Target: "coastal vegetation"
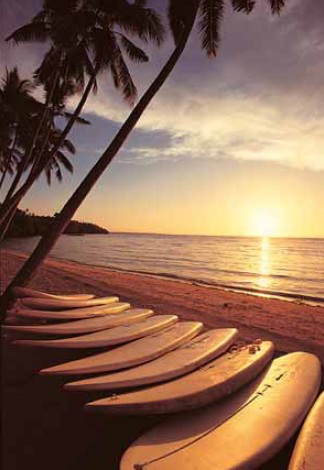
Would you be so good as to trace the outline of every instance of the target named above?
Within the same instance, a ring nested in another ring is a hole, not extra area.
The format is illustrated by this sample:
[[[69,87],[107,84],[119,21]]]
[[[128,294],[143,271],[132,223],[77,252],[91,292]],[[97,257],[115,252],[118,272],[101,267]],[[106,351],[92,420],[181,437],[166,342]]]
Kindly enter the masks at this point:
[[[41,216],[33,214],[28,211],[23,211],[18,209],[7,232],[6,236],[7,238],[20,237],[41,236],[46,235],[52,224],[55,217],[45,216]],[[72,235],[95,234],[109,234],[108,230],[92,223],[84,222],[80,222],[72,219],[64,231],[64,234]]]
[[[71,0],[64,2],[45,0],[42,9],[30,22],[12,33],[6,40],[17,43],[34,42],[47,43],[49,47],[40,65],[34,73],[34,82],[45,89],[45,102],[41,104],[41,111],[35,119],[35,127],[31,133],[31,141],[21,158],[21,164],[11,188],[0,208],[0,231],[2,238],[14,213],[23,197],[25,196],[61,146],[76,122],[80,122],[80,114],[89,95],[98,91],[97,75],[109,72],[112,76],[115,87],[120,90],[126,101],[132,104],[137,96],[137,90],[125,61],[124,53],[134,62],[147,62],[148,58],[144,51],[136,45],[125,35],[129,32],[144,41],[150,41],[160,44],[163,38],[163,29],[159,17],[151,9],[141,7],[141,2],[131,5],[123,1],[119,1],[112,12],[110,2],[91,1]],[[46,147],[49,137],[50,127],[54,125],[55,119],[63,115],[67,118],[67,123],[50,149],[46,152]],[[75,95],[80,95],[80,100],[72,114],[65,112],[66,100]],[[22,185],[15,191],[22,175],[28,169],[29,171]],[[120,27],[119,32],[112,29]]]
[[[35,176],[36,172],[45,175],[47,183],[51,185],[53,177],[61,183],[64,170],[73,173],[73,165],[68,157],[76,154],[76,148],[71,141],[66,138],[62,139],[62,133],[55,121],[55,117],[68,117],[63,106],[57,106],[50,117],[46,120],[42,129],[38,131],[38,123],[44,112],[44,104],[34,97],[33,93],[37,87],[35,80],[22,79],[16,66],[11,70],[7,70],[0,87],[0,167],[2,174],[0,181],[0,189],[4,184],[7,177],[11,175],[11,180],[8,186],[6,195],[2,204],[1,209],[9,203],[26,172],[30,171],[31,175]],[[17,204],[11,210],[1,224],[0,241],[4,238],[17,209]],[[85,119],[78,119],[78,123],[89,124]]]
[[[41,67],[45,74],[44,85],[49,91],[48,105],[59,82],[62,90],[66,90],[66,77],[70,77],[70,71],[82,70],[81,77],[89,76],[87,87],[69,123],[73,125],[75,118],[79,116],[89,94],[95,85],[97,75],[102,66],[109,69],[113,77],[116,88],[120,88],[127,100],[132,103],[136,96],[135,88],[118,43],[119,39],[130,59],[143,63],[147,60],[144,52],[139,50],[122,32],[128,33],[142,40],[160,45],[164,37],[164,29],[159,15],[147,7],[145,0],[136,0],[133,4],[124,0],[102,2],[97,0],[84,1],[70,0],[63,3],[45,0],[42,11],[28,24],[9,36],[17,42],[28,40],[38,40],[50,42],[50,49],[46,54]],[[11,301],[11,287],[26,285],[49,253],[75,213],[92,188],[114,158],[159,90],[172,72],[183,52],[194,28],[197,23],[201,48],[210,57],[216,57],[220,41],[219,28],[224,14],[225,0],[192,0],[185,2],[178,0],[169,0],[168,5],[168,20],[175,46],[173,51],[161,70],[135,106],[109,145],[66,203],[55,219],[49,233],[43,237],[30,257],[7,288],[1,299],[3,313]],[[26,181],[7,204],[2,205],[0,216],[2,224],[34,182],[33,178],[27,177]],[[253,10],[256,2],[251,0],[231,0],[233,10],[249,13]],[[268,0],[272,13],[279,14],[284,5],[284,0]],[[70,129],[66,127],[61,136],[66,137]],[[48,115],[48,106],[45,106],[44,115]],[[34,176],[39,177],[40,166]],[[41,119],[37,131],[43,125]]]

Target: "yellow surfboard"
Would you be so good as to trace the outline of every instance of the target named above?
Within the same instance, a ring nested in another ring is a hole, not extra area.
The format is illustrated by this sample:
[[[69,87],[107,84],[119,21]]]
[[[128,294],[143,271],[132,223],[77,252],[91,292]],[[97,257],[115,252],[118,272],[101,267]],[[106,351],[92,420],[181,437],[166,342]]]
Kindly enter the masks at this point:
[[[238,334],[237,329],[214,329],[201,334],[197,337],[170,352],[150,361],[138,366],[118,372],[77,381],[66,384],[64,388],[71,390],[89,391],[96,390],[113,390],[119,388],[125,388],[157,383],[179,377],[195,370],[224,353],[234,342]],[[104,354],[101,359],[104,360]]]
[[[309,413],[303,426],[296,443],[288,470],[320,470],[324,468],[324,392],[322,392]]]
[[[41,298],[61,300],[87,300],[91,299],[96,296],[92,294],[55,294],[47,293],[39,291],[24,287],[14,287],[12,290],[13,295],[18,298],[25,297],[30,297]]]
[[[115,302],[118,302],[119,298],[115,296],[108,297],[94,298],[88,300],[84,300],[70,299],[66,300],[38,298],[32,297],[25,297],[21,299],[22,304],[28,307],[33,309],[56,310],[60,310],[77,308],[94,306],[107,304]]]
[[[173,412],[178,412],[203,406],[225,397],[255,378],[266,366],[272,358],[274,348],[272,342],[263,342],[256,349],[248,347],[238,350],[230,351],[199,369],[178,379],[137,391],[110,396],[87,404],[85,408],[89,411],[118,414],[161,414]]]
[[[297,352],[275,359],[270,366],[251,383],[226,399],[203,408],[188,412],[166,420],[136,440],[124,454],[121,461],[120,470],[168,470],[172,469],[191,470],[254,470],[267,461],[286,444],[299,427],[317,395],[321,379],[321,365],[317,357],[308,353]]]
[[[13,342],[14,344],[19,345],[33,347],[57,348],[72,349],[97,348],[108,346],[112,346],[124,343],[143,337],[172,325],[178,321],[178,317],[174,315],[156,315],[137,323],[108,329],[89,334],[69,338],[49,340],[18,340]]]
[[[171,326],[160,331],[114,349],[80,359],[57,365],[42,370],[40,374],[53,375],[69,375],[92,374],[128,368],[138,364],[150,361],[178,347],[187,342],[200,332],[203,326],[201,322],[179,322]]]

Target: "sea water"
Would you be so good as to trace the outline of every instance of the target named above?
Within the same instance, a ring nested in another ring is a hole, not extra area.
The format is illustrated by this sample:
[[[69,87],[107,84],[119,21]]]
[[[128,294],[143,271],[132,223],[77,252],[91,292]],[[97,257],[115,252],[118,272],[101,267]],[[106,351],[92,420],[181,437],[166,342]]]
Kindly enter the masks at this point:
[[[207,284],[229,289],[249,292],[259,295],[276,296],[284,298],[324,305],[324,239],[231,237],[140,234],[112,233],[107,235],[62,236],[52,252],[52,256],[66,260],[124,270],[153,274]],[[38,237],[6,240],[5,246],[19,251],[30,252],[36,245]]]

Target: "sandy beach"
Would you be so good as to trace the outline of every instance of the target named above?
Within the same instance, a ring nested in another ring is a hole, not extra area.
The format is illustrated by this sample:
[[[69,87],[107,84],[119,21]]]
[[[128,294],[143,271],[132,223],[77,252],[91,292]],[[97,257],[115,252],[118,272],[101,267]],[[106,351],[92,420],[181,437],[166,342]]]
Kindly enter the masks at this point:
[[[150,275],[118,271],[49,258],[28,287],[55,293],[63,293],[90,292],[98,296],[115,295],[134,306],[152,308],[158,314],[175,314],[184,319],[193,319],[202,321],[207,328],[229,326],[239,328],[241,339],[269,339],[275,342],[277,351],[288,352],[300,349],[318,354],[324,364],[324,308],[306,305],[306,304],[227,291],[211,287]],[[9,250],[3,251],[1,269],[2,289],[12,277],[26,256]]]
[[[46,469],[117,469],[121,453],[134,438],[161,418],[113,418],[86,415],[82,410],[82,405],[89,396],[83,397],[78,394],[69,394],[60,390],[62,382],[56,378],[39,377],[35,373],[39,368],[75,357],[76,353],[35,351],[11,346],[9,338],[5,337],[2,342],[3,350],[3,374],[5,410],[3,418],[4,434],[4,462],[6,470],[12,470],[24,467],[38,469],[43,468],[45,456],[52,456],[46,463]],[[32,288],[55,293],[73,293],[90,292],[100,296],[114,294],[134,306],[149,307],[159,314],[176,314],[183,319],[201,320],[207,328],[232,326],[239,329],[241,339],[252,340],[259,338],[273,340],[278,354],[299,350],[312,352],[318,355],[324,365],[324,308],[222,290],[160,277],[112,270],[49,258],[30,284]],[[8,283],[26,257],[22,254],[4,249],[1,255],[1,290]],[[289,454],[287,448],[276,459],[262,468],[281,470],[285,468]]]

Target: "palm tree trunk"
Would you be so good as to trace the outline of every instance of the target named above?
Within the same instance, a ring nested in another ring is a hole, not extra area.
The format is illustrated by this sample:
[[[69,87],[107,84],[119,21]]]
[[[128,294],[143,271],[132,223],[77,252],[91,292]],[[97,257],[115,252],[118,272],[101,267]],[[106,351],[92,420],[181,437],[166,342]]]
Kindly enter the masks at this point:
[[[9,213],[7,217],[3,223],[0,227],[0,244],[4,239],[10,227],[12,221],[17,211],[18,207],[19,206],[15,207]]]
[[[0,188],[1,188],[4,182],[6,176],[8,172],[13,154],[14,151],[16,146],[18,135],[17,129],[16,127],[14,138],[10,152],[8,156],[5,169],[1,178],[0,184]]]
[[[40,133],[45,119],[47,115],[49,105],[53,96],[57,83],[59,76],[59,70],[56,72],[51,90],[46,100],[45,107],[40,119],[37,127],[33,136],[32,142],[28,151],[25,155],[20,169],[20,174],[19,179],[17,175],[17,177],[13,183],[14,187],[13,192],[10,187],[9,193],[12,195],[16,188],[22,175],[26,168],[30,159],[35,146],[35,144]],[[14,197],[10,199],[6,198],[7,202],[2,205],[0,211],[0,224],[2,225],[12,208],[19,204],[21,198],[14,199]]]
[[[6,213],[4,217],[1,218],[0,225],[0,243],[4,238],[6,234],[12,220],[17,210],[20,200],[16,204],[11,207]],[[22,161],[18,166],[18,170],[6,196],[1,208],[2,210],[7,205],[11,197],[18,185],[21,178],[23,174],[24,165]]]
[[[173,70],[185,47],[193,26],[197,12],[198,6],[198,2],[196,2],[190,20],[187,25],[177,46],[155,80],[144,94],[123,125],[111,143],[97,162],[64,206],[62,210],[55,219],[49,231],[41,240],[35,250],[7,288],[1,298],[1,310],[3,317],[7,309],[12,303],[11,289],[16,286],[25,286],[36,272],[53,247],[75,213],[78,208],[104,171],[111,162],[135,126],[145,110]]]
[[[10,199],[18,184],[22,175],[22,171],[21,170],[23,165],[19,163],[16,174],[13,181],[12,182],[7,193],[3,203],[4,204]]]
[[[53,148],[44,162],[36,168],[36,165],[33,166],[25,182],[13,196],[10,200],[6,200],[1,209],[0,214],[0,227],[2,227],[8,215],[15,206],[17,208],[22,199],[27,193],[46,166],[48,162],[61,146],[80,114],[86,102],[98,74],[99,66],[95,70],[89,81],[80,101],[73,114],[69,120],[60,137],[60,138]]]
[[[4,240],[5,236],[16,213],[20,202],[20,198],[7,214],[5,218],[1,221],[0,226],[0,244]],[[40,163],[40,160],[45,149],[49,139],[52,126],[52,120],[50,120],[46,130],[41,149],[35,159],[35,162]],[[23,171],[25,167],[24,164],[19,170],[13,183],[10,188],[6,197],[4,201],[4,204],[9,201],[19,182],[23,174]],[[46,163],[48,160],[46,158]]]
[[[32,177],[36,172],[37,174],[37,179],[39,175],[37,171],[40,166],[42,161],[42,157],[50,138],[51,132],[53,128],[53,126],[52,128],[54,116],[53,118],[53,111],[52,114],[48,122],[48,125],[44,133],[43,143],[42,141],[41,147],[38,153],[36,153],[30,172],[27,178]],[[48,161],[48,158],[44,159],[44,160]],[[32,180],[35,181],[35,179]]]
[[[9,168],[10,164],[10,158],[8,157],[5,168],[1,177],[0,184],[0,190],[3,184]]]
[[[8,173],[8,172],[10,165],[11,160],[12,152],[10,152],[10,155],[8,155],[6,163],[5,168],[1,177],[0,184],[0,190],[1,188]]]

